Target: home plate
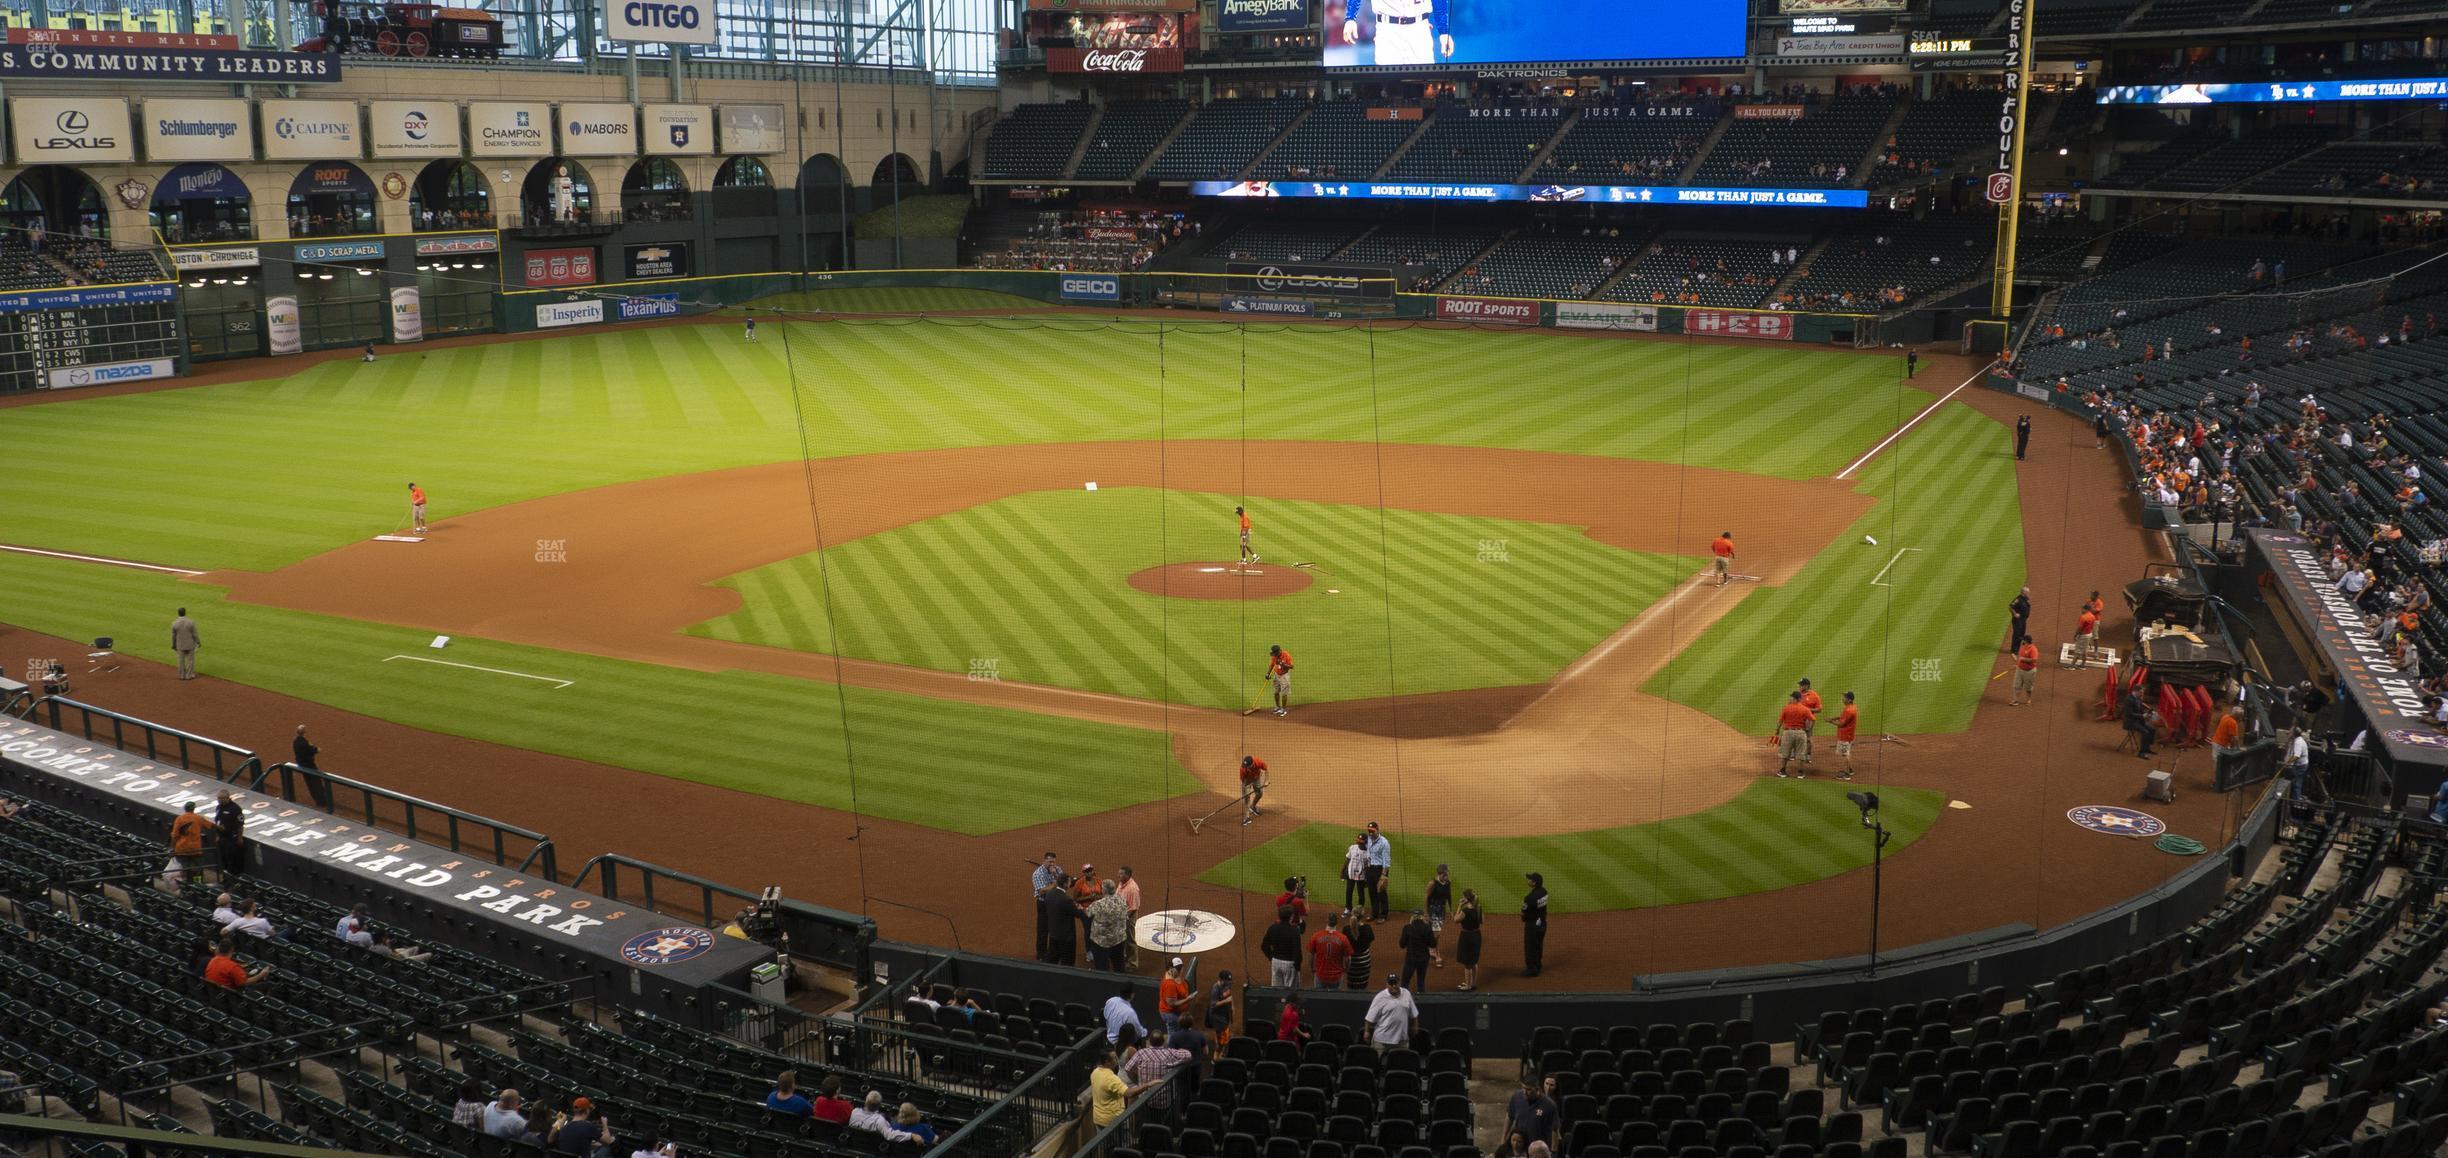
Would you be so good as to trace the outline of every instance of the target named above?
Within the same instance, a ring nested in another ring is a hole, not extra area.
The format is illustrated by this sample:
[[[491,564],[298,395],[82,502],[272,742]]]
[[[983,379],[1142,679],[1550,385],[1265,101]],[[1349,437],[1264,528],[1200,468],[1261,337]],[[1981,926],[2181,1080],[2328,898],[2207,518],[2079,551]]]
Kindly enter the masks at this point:
[[[1219,566],[1197,568],[1200,573],[1220,573],[1225,572],[1226,568]]]
[[[422,537],[418,536],[390,535],[376,535],[373,541],[416,543],[424,541]]]

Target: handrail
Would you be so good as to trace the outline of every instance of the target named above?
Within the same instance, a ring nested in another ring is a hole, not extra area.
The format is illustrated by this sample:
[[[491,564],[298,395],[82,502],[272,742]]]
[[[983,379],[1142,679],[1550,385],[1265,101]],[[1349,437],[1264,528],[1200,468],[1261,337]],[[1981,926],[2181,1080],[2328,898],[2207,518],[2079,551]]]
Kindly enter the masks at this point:
[[[958,1130],[940,1140],[931,1152],[948,1156],[964,1155],[963,1147],[996,1140],[984,1136],[999,1116],[1011,1112],[1015,1107],[1024,1113],[1031,1110],[1022,1099],[1041,1096],[1035,1087],[1051,1081],[1062,1068],[1075,1062],[1078,1055],[1093,1043],[1102,1041],[1102,1029],[1089,1028],[1071,1048],[1052,1058],[1003,1097],[969,1120]],[[1035,1137],[1034,1122],[1029,1129],[1022,1132],[1028,1136]],[[1070,1095],[1061,1095],[1059,1100],[1068,1104]]]
[[[717,912],[715,898],[720,895],[741,902],[743,908],[762,905],[762,896],[708,878],[608,851],[586,861],[567,884],[572,890],[586,887],[590,876],[599,877],[596,892],[606,898],[630,900],[654,911],[692,919],[707,927],[718,927],[732,919],[734,914]],[[869,947],[876,938],[875,922],[869,917],[799,901],[783,900],[778,908],[788,951],[795,957],[848,969],[864,978]],[[666,880],[698,891],[693,909],[683,900],[677,909],[663,909],[655,891],[657,880]],[[624,897],[619,869],[634,869],[642,885],[640,897]]]
[[[108,1125],[77,1120],[0,1113],[0,1131],[43,1137],[66,1137],[152,1148],[156,1152],[256,1156],[260,1158],[381,1158],[368,1152],[249,1140]]]
[[[51,729],[65,732],[73,730],[64,722],[62,706],[80,712],[75,733],[85,739],[104,742],[121,751],[136,754],[140,750],[129,745],[127,732],[130,725],[139,731],[143,744],[141,753],[146,759],[164,763],[169,757],[157,745],[162,738],[176,740],[176,765],[185,771],[199,771],[189,747],[199,747],[212,754],[211,769],[214,778],[233,783],[252,770],[258,785],[262,778],[260,761],[254,752],[222,741],[132,717],[62,696],[49,696],[35,703]],[[95,718],[110,721],[107,737],[96,735]],[[235,764],[225,764],[225,758],[235,758]]]
[[[1177,1122],[1181,1107],[1187,1102],[1190,1092],[1189,1075],[1200,1067],[1187,1063],[1160,1079],[1159,1088],[1132,1101],[1113,1121],[1097,1131],[1087,1142],[1071,1152],[1070,1158],[1104,1158],[1151,1115],[1163,1115],[1171,1125]]]
[[[401,806],[406,837],[429,840],[432,833],[418,829],[420,811],[443,817],[446,845],[452,852],[463,852],[460,830],[462,823],[479,826],[491,836],[491,860],[522,874],[535,873],[557,882],[557,855],[551,838],[543,833],[319,769],[309,769],[284,761],[267,770],[280,774],[279,796],[297,803],[298,780],[305,777],[305,785],[311,794],[316,780],[346,788],[358,794],[364,823],[377,824],[375,801],[387,801]],[[509,860],[505,836],[532,842],[524,858],[513,866]],[[319,799],[315,802],[335,815],[355,818],[355,813],[342,813]],[[262,776],[249,789],[261,791]],[[313,795],[319,797],[329,795],[329,789]]]

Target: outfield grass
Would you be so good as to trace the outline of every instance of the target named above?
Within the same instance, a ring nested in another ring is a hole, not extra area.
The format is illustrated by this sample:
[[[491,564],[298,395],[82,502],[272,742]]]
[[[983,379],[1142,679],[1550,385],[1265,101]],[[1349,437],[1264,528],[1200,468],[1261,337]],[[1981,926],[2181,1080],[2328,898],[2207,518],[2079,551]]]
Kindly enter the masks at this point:
[[[1384,513],[1385,555],[1380,559],[1377,509],[1287,501],[1270,502],[1263,549],[1274,562],[1313,561],[1327,574],[1305,591],[1252,602],[1168,599],[1129,586],[1127,576],[1160,563],[1230,559],[1233,498],[1217,494],[1114,488],[1026,493],[829,549],[831,616],[820,598],[818,555],[806,555],[727,580],[742,595],[743,610],[692,629],[695,635],[811,651],[829,651],[828,618],[842,623],[848,655],[957,672],[990,658],[1003,678],[1219,708],[1246,707],[1260,697],[1259,665],[1269,641],[1297,640],[1299,700],[1313,702],[1544,682],[1669,591],[1698,561],[1622,550],[1594,542],[1577,527],[1393,510]]]
[[[993,832],[1085,815],[1198,790],[1198,783],[1172,761],[1162,733],[852,687],[837,693],[831,684],[741,672],[706,673],[460,637],[443,653],[427,648],[431,633],[227,601],[220,589],[154,574],[0,552],[0,584],[8,622],[71,640],[112,634],[128,655],[170,662],[165,626],[174,608],[189,607],[207,641],[200,662],[205,674],[428,730],[964,833]],[[163,720],[264,752],[285,752],[286,735],[229,736],[207,719]],[[389,657],[416,656],[574,681],[570,687]],[[854,786],[843,742],[844,714],[856,740]],[[326,752],[325,766],[347,775],[350,753]],[[1081,768],[1096,768],[1096,793],[1078,792]]]
[[[1970,409],[1940,410],[1864,468],[1862,489],[1881,500],[1784,587],[1755,591],[1651,680],[1644,690],[1698,708],[1743,731],[1768,735],[1784,695],[1798,678],[1811,678],[1833,710],[1842,690],[1859,693],[1863,729],[1870,734],[1961,731],[1967,727],[2000,656],[2006,606],[2024,579],[2024,555],[2010,431]]]
[[[439,516],[635,479],[818,456],[1030,442],[1170,438],[1384,439],[1653,459],[1790,477],[1830,475],[1927,399],[1895,382],[1893,360],[1823,351],[1432,330],[1359,331],[1291,326],[1242,334],[1210,323],[1191,333],[1070,316],[1041,319],[771,326],[751,345],[730,325],[674,326],[396,353],[370,365],[340,359],[267,380],[56,403],[7,412],[12,445],[42,447],[43,469],[0,473],[1,541],[202,568],[270,569],[392,529],[404,519],[406,483],[422,482]]]
[[[1602,911],[1711,900],[1789,887],[1869,865],[1870,841],[1858,824],[1858,811],[1843,794],[1857,785],[1825,780],[1802,781],[1762,778],[1726,806],[1657,823],[1539,837],[1476,838],[1428,836],[1394,837],[1394,901],[1404,909],[1418,904],[1437,863],[1448,864],[1456,889],[1477,888],[1484,909],[1500,919],[1513,911],[1529,871],[1542,872],[1555,913]],[[1203,882],[1261,893],[1277,889],[1287,875],[1310,876],[1313,908],[1341,903],[1341,866],[1355,829],[1312,823],[1234,857],[1199,876]],[[1934,824],[1947,798],[1940,791],[1881,787],[1881,818],[1894,837],[1885,855],[1895,856]]]

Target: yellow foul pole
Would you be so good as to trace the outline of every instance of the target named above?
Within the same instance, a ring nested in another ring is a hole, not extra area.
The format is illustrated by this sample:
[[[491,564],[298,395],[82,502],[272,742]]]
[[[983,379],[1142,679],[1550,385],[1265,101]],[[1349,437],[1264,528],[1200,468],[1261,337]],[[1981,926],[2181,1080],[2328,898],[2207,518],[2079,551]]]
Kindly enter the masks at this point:
[[[1986,195],[1998,208],[1992,287],[1992,315],[2003,320],[2011,315],[2023,173],[2025,133],[2029,115],[2029,78],[2038,0],[2009,0],[2008,37],[2003,56],[2003,102],[1999,125],[1997,165],[1986,181]]]

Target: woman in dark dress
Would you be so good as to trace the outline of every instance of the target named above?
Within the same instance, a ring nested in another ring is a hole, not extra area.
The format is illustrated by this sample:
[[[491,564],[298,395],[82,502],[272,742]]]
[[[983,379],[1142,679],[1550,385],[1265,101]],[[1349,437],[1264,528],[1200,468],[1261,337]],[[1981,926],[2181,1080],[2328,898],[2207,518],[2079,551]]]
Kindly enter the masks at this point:
[[[1364,991],[1372,988],[1372,955],[1375,936],[1373,925],[1363,918],[1355,918],[1347,909],[1345,925],[1353,950],[1347,966],[1345,983],[1347,989]]]
[[[1462,991],[1475,990],[1475,976],[1481,953],[1483,915],[1474,889],[1464,889],[1457,919],[1460,929],[1455,951],[1455,961],[1463,969],[1463,980],[1457,988]]]

